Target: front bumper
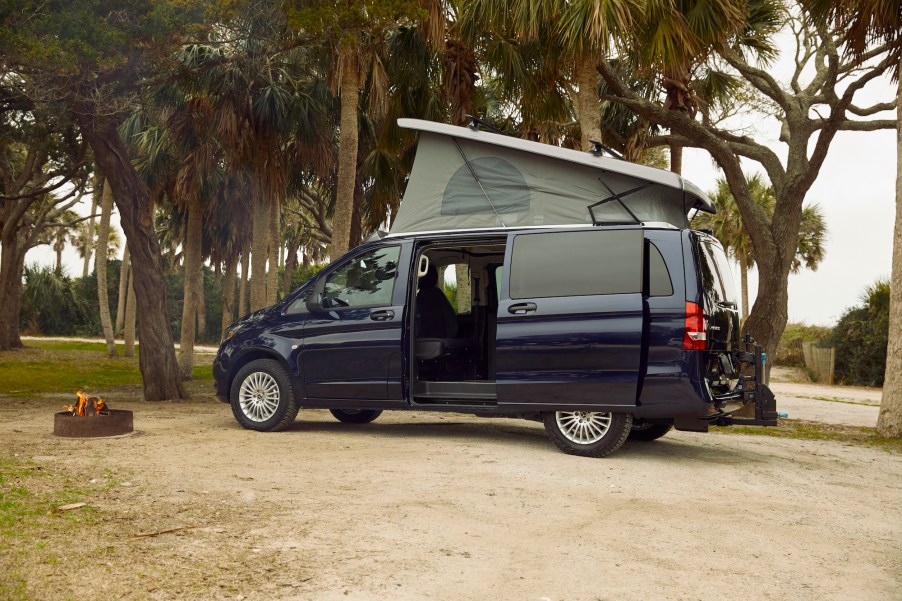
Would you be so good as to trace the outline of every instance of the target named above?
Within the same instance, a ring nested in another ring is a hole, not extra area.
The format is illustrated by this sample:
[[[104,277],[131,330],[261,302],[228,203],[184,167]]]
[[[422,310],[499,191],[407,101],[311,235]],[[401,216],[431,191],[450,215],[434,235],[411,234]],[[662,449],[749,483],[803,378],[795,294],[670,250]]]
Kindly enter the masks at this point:
[[[213,366],[213,371],[214,385],[217,399],[224,403],[229,403],[228,380],[228,371],[218,356],[214,361]]]

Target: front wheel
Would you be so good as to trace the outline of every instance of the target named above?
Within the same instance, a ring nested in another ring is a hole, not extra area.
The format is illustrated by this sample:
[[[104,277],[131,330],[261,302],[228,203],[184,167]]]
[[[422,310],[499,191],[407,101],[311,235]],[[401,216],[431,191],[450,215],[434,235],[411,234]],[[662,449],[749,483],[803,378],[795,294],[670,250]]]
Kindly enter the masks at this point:
[[[233,414],[238,422],[245,428],[260,431],[274,431],[283,430],[293,423],[298,412],[298,407],[289,375],[278,361],[271,359],[260,359],[248,363],[239,370],[233,381],[230,393],[230,400]]]
[[[360,424],[369,423],[375,420],[383,412],[380,410],[353,410],[331,409],[330,411],[335,418],[342,422]]]
[[[623,444],[629,434],[632,423],[632,414],[601,412],[579,412],[558,411],[556,412],[546,412],[543,416],[545,428],[553,442],[565,453],[590,457],[603,457],[611,454]]]

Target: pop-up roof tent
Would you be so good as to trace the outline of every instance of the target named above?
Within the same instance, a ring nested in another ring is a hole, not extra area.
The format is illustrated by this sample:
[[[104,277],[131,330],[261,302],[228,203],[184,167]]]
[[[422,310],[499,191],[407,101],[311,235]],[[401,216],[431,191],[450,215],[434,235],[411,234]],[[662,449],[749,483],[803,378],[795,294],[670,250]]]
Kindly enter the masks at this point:
[[[663,222],[688,228],[688,212],[692,209],[715,213],[714,206],[703,191],[674,173],[619,160],[480,130],[475,127],[463,127],[412,119],[398,119],[399,126],[420,131],[417,152],[412,171],[400,208],[391,228],[391,233],[507,227],[583,224],[610,224]]]

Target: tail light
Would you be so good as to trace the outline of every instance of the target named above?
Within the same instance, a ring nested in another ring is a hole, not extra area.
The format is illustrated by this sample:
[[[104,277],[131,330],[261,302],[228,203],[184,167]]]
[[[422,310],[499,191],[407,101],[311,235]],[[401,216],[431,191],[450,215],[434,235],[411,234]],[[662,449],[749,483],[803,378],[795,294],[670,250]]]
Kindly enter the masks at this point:
[[[706,350],[706,332],[704,315],[701,306],[696,303],[687,301],[686,304],[685,329],[682,348],[685,350]]]

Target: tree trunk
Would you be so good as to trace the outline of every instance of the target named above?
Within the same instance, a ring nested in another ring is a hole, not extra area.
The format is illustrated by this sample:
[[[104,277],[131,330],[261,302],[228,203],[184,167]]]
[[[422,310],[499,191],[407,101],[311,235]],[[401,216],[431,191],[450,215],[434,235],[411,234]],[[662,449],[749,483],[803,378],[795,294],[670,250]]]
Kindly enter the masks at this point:
[[[252,251],[251,256],[250,305],[250,313],[266,307],[267,292],[266,287],[267,282],[266,273],[266,267],[271,231],[270,225],[271,217],[269,206],[259,199],[254,203],[253,212]]]
[[[902,436],[902,126],[897,126],[897,165],[896,188],[896,210],[894,230],[891,276],[889,330],[886,368],[880,409],[877,425],[877,433],[881,436],[898,438]],[[900,77],[897,93],[897,113],[902,116],[902,77]]]
[[[105,181],[103,188],[101,204],[101,215],[96,252],[95,271],[97,275],[98,300],[101,321],[109,357],[118,357],[113,329],[113,325],[110,313],[107,283],[107,257],[109,242],[110,223],[113,201],[113,195],[109,183]]]
[[[62,254],[64,247],[62,244],[55,245],[56,256],[55,267],[57,271],[61,270],[62,266]]]
[[[205,284],[205,272],[202,258],[201,262],[200,279],[200,285],[197,292],[196,316],[197,328],[196,326],[197,336],[200,340],[204,340],[207,332],[206,317]]]
[[[134,357],[135,351],[136,315],[137,317],[134,280],[134,274],[130,264],[127,272],[128,288],[124,324],[124,357]]]
[[[459,313],[467,313],[471,311],[472,292],[469,269],[468,265],[464,264],[458,264],[455,266],[457,291],[456,293],[457,297],[456,308]]]
[[[577,97],[579,118],[581,134],[581,150],[590,150],[590,140],[601,141],[601,130],[600,103],[598,91],[598,74],[594,56],[590,55],[582,59],[577,69],[577,81],[579,88]]]
[[[124,326],[126,299],[128,292],[128,274],[130,257],[129,254],[128,246],[126,243],[122,261],[120,266],[119,285],[117,306],[115,327],[113,332],[118,332],[122,331]]]
[[[234,322],[235,316],[234,305],[237,264],[237,257],[230,255],[226,261],[226,267],[223,282],[223,309],[221,327],[221,333],[224,333],[227,328]]]
[[[239,286],[239,299],[237,311],[237,317],[242,317],[248,313],[247,285],[249,266],[249,256],[247,251],[241,253],[241,266]]]
[[[283,292],[287,295],[292,289],[292,278],[297,266],[297,261],[298,245],[295,243],[290,243],[285,261],[285,267],[283,277]]]
[[[279,279],[279,256],[281,253],[281,237],[280,202],[272,202],[270,208],[270,239],[269,262],[269,271],[267,274],[267,306],[276,303],[279,297],[278,285]]]
[[[185,398],[179,378],[179,373],[169,321],[164,291],[166,287],[161,249],[154,229],[153,204],[147,187],[139,177],[120,138],[114,121],[95,114],[93,106],[80,104],[73,110],[84,137],[93,150],[95,158],[110,185],[120,214],[122,226],[130,249],[137,308],[141,315],[140,328],[141,351],[139,355],[139,366],[142,373],[145,401]]]
[[[11,230],[0,242],[0,301],[0,351],[23,347],[19,333],[19,327],[23,273],[26,250],[22,246],[18,238],[19,231]]]
[[[333,216],[333,233],[330,254],[332,260],[337,259],[349,250],[350,239],[354,209],[354,191],[356,184],[358,141],[359,95],[359,59],[357,54],[358,48],[355,40],[348,49],[342,51],[340,55],[341,67],[340,103],[339,160],[335,206]]]
[[[749,268],[747,264],[748,260],[744,252],[738,256],[739,261],[741,281],[741,291],[742,313],[742,322],[745,323],[748,318],[749,310],[748,272]]]
[[[669,145],[670,167],[671,172],[678,174],[682,174],[683,154],[684,148],[678,145]]]
[[[183,304],[179,361],[179,368],[182,380],[190,380],[193,376],[193,359],[196,330],[196,318],[198,307],[198,288],[202,286],[201,259],[202,253],[201,249],[203,217],[203,204],[199,195],[192,193],[188,203],[186,231],[184,251],[184,277]]]
[[[92,257],[94,246],[95,224],[95,217],[97,206],[97,195],[93,193],[90,217],[88,223],[87,237],[85,241],[85,252],[82,277],[85,278],[89,275],[90,261]],[[99,178],[95,181],[99,182]]]

